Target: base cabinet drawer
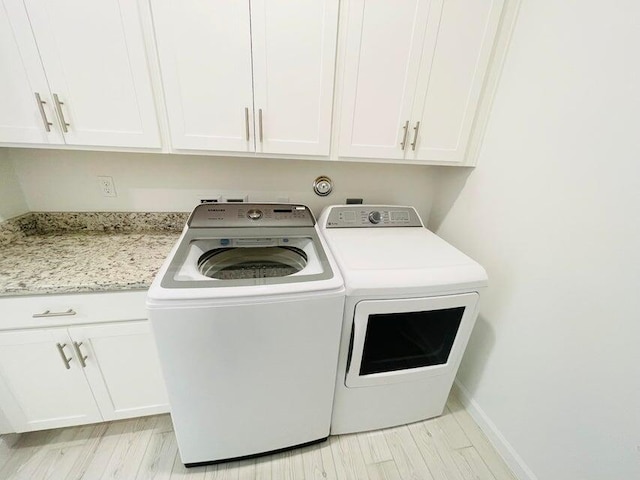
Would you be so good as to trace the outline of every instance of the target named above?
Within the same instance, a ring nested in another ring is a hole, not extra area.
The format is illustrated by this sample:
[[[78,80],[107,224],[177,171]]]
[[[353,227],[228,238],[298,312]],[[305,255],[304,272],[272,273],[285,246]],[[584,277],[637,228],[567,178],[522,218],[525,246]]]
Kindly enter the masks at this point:
[[[72,327],[6,331],[0,332],[0,404],[14,432],[22,432],[105,421],[167,412],[169,408],[155,346],[148,321],[137,321]]]

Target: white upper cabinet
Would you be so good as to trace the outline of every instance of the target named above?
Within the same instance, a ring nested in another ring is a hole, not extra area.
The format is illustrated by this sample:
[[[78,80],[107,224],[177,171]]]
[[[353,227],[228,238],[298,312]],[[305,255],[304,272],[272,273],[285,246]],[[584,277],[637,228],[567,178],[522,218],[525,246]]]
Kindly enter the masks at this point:
[[[339,156],[346,157],[401,159],[412,161],[464,163],[469,138],[501,15],[504,0],[405,0],[394,2],[369,2],[354,0],[347,5],[342,102],[339,135]]]
[[[281,0],[247,0],[230,2],[223,0],[151,0],[152,9],[173,148],[179,149],[288,154],[329,155],[338,8],[338,0],[304,0],[293,2]]]
[[[346,40],[345,56],[343,60],[344,76],[342,99],[340,141],[340,156],[403,159],[404,152],[401,146],[408,124],[419,71],[422,49],[432,0],[367,1],[363,0],[352,0],[347,4],[345,16]]]
[[[57,116],[56,127],[62,130],[65,143],[70,145],[128,147],[160,147],[160,138],[139,12],[137,2],[122,0],[105,0],[90,2],[82,0],[30,0],[24,3],[19,0],[4,0],[9,10],[16,11],[26,8],[32,33],[19,29],[28,28],[17,21],[13,24],[17,37],[26,38],[30,33],[34,36],[49,86],[46,107],[53,107]],[[27,47],[27,41],[21,43],[21,49]]]
[[[6,6],[0,3],[0,142],[9,143],[44,143],[59,144],[64,143],[60,129],[56,121],[47,81],[39,56],[37,47],[30,30],[29,20],[21,3],[7,2]]]
[[[212,150],[243,152],[255,152],[253,129],[253,107],[250,18],[249,1],[155,0],[151,4],[166,104],[169,120],[172,146],[177,149]]]
[[[256,135],[256,150],[263,153],[287,154],[329,155],[334,74],[338,17],[338,0],[251,0],[251,15],[254,79],[254,95]]]
[[[503,6],[505,0],[444,0],[439,8],[439,20],[436,47],[429,52],[425,52],[426,59],[422,63],[418,84],[427,87],[418,89],[412,113],[412,144],[406,158],[444,162],[463,162],[491,53]]]

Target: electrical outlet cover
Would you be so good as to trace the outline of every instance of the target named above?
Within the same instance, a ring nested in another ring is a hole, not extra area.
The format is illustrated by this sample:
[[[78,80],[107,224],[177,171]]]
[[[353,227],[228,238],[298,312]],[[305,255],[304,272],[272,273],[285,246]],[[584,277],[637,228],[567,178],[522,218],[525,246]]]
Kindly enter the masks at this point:
[[[98,176],[98,180],[101,192],[103,196],[108,197],[116,197],[117,195],[114,182],[112,176]]]

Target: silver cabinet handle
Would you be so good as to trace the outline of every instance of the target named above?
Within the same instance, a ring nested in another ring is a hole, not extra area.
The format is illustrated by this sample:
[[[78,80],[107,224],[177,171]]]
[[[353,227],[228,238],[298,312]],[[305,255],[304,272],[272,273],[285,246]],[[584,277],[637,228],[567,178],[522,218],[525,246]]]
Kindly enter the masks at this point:
[[[64,312],[52,312],[49,310],[47,310],[41,313],[32,315],[32,318],[53,317],[66,316],[72,316],[78,314],[71,308]]]
[[[56,108],[62,127],[64,133],[68,133],[68,128],[70,124],[66,122],[62,109],[63,102],[61,102],[57,94],[53,94],[55,105],[56,103]]]
[[[35,95],[37,103],[46,131],[48,132],[52,131],[50,127],[54,124],[53,123],[49,122],[44,109],[43,105],[47,103],[41,99],[40,94],[36,91]]]
[[[404,150],[405,150],[406,143],[408,131],[409,123],[409,121],[407,120],[403,128],[404,130],[403,139],[401,143],[401,149]]]
[[[259,138],[260,142],[263,142],[263,122],[262,109],[259,109]]]
[[[64,348],[66,345],[66,343],[62,344],[58,343],[56,345],[58,349],[60,355],[64,364],[66,369],[70,369],[70,362],[73,358],[67,358],[65,352],[64,353]]]
[[[247,106],[245,109],[245,122],[246,138],[247,143],[250,139],[249,119],[249,109]]]
[[[80,346],[83,345],[83,342],[75,342],[74,340],[73,344],[76,355],[79,361],[79,362],[83,368],[86,368],[86,361],[88,357],[88,356],[83,355],[82,351],[80,350]]]
[[[414,139],[412,143],[411,144],[412,150],[415,151],[417,142],[418,135],[420,124],[419,120],[416,124],[416,125],[414,128],[415,133],[414,134]]]

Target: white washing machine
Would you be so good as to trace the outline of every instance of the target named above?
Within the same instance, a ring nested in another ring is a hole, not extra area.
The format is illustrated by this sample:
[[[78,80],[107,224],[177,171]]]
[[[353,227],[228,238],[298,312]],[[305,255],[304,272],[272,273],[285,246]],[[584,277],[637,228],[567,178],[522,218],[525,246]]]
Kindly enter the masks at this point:
[[[186,467],[257,455],[323,440],[329,433],[344,301],[343,279],[318,232],[312,212],[303,205],[275,204],[200,204],[192,213],[179,240],[157,275],[148,293],[147,305],[170,401],[172,419],[182,460]]]
[[[346,289],[346,298],[331,430],[332,435],[401,425],[441,415],[478,312],[478,303],[481,292],[487,285],[487,274],[481,266],[425,228],[414,207],[343,205],[328,207],[320,217],[321,232],[325,238],[343,275]]]

